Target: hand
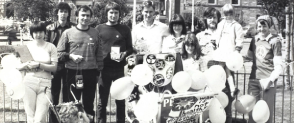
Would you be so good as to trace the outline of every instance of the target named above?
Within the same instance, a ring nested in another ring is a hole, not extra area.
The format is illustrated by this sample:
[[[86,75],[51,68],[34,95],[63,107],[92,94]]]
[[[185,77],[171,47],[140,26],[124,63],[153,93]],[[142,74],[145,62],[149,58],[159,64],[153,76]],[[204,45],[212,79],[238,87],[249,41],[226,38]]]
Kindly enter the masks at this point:
[[[264,79],[260,79],[259,81],[261,86],[263,90],[265,90],[269,89],[272,84],[273,84],[271,80],[268,78]]]
[[[29,69],[39,68],[40,64],[39,62],[34,61],[30,61],[27,66]]]
[[[119,62],[120,56],[120,54],[114,53],[110,53],[110,56],[112,60]]]
[[[83,59],[83,57],[79,55],[70,54],[69,57],[71,59],[76,63],[78,63],[82,61]]]

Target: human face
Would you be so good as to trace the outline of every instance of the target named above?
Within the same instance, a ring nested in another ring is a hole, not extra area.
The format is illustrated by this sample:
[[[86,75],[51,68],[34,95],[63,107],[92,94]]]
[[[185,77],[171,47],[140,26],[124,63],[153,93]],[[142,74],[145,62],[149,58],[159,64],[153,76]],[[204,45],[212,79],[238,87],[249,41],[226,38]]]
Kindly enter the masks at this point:
[[[79,11],[78,18],[78,24],[82,25],[83,26],[88,26],[89,23],[91,18],[90,14],[90,10],[86,11]]]
[[[224,16],[225,18],[225,20],[230,21],[234,20],[233,19],[233,15],[232,14],[228,14]]]
[[[112,23],[117,24],[119,19],[119,11],[114,9],[112,9],[108,11],[107,14],[108,22]]]
[[[270,30],[268,25],[269,24],[264,21],[260,22],[260,20],[257,24],[257,30],[260,35],[266,37],[269,33],[270,35]]]
[[[33,38],[36,40],[43,40],[45,35],[45,32],[43,31],[36,31],[38,32],[33,32]]]
[[[155,12],[153,8],[151,7],[144,7],[142,14],[143,14],[144,20],[145,21],[149,23],[154,21],[154,16]]]
[[[188,54],[191,54],[189,55],[193,54],[194,48],[195,48],[193,43],[191,42],[185,42],[185,48]]]
[[[177,34],[181,34],[183,29],[183,26],[180,24],[173,24],[173,29],[176,35]]]
[[[59,9],[57,15],[59,20],[62,21],[66,21],[68,16],[69,16],[69,14],[68,10],[64,9]]]
[[[209,29],[216,29],[217,27],[217,21],[218,23],[217,15],[214,14],[213,16],[209,17],[206,18],[206,21]]]

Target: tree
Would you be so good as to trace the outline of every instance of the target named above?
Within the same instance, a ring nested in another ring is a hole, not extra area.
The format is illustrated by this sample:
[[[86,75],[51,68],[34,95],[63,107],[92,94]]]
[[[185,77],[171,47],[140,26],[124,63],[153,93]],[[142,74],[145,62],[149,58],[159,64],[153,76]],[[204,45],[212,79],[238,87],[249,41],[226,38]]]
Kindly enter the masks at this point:
[[[271,16],[276,18],[279,24],[279,27],[276,28],[279,29],[280,32],[283,28],[286,28],[283,26],[285,22],[284,23],[285,15],[285,7],[289,5],[291,0],[257,0],[258,4],[262,5],[262,9],[265,10],[265,14],[267,14]]]
[[[55,3],[51,0],[12,0],[13,5],[14,9],[14,10],[16,17],[21,18],[25,18],[29,17],[31,19],[38,19],[45,20],[52,17],[53,11],[53,7],[54,9]]]
[[[129,13],[130,9],[126,4],[127,0],[100,0],[97,2],[93,3],[93,9],[92,7],[93,11],[94,19],[95,24],[92,25],[95,25],[107,22],[107,17],[105,11],[105,6],[106,6],[108,2],[114,2],[118,3],[121,7],[121,11],[120,15],[122,19],[124,17]]]

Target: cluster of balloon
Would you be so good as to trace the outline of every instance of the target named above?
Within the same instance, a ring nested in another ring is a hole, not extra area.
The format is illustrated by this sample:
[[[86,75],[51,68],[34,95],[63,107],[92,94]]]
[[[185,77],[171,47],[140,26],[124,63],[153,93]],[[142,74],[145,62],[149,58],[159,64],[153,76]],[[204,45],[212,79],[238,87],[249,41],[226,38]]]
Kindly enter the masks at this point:
[[[148,122],[155,118],[158,112],[158,103],[159,97],[157,93],[153,92],[148,92],[150,93],[146,93],[140,96],[140,101],[139,99],[134,109],[134,113],[139,120],[146,122]]]
[[[144,64],[138,64],[140,65],[136,65],[133,69],[131,73],[131,78],[132,82],[133,82],[137,85],[143,86],[148,84],[149,83],[153,81],[153,76],[154,72],[153,71],[148,65]]]
[[[234,52],[230,53],[227,57],[226,61],[226,65],[228,68],[229,69],[232,71],[237,71],[241,69],[243,65],[243,58],[241,54],[237,52]]]
[[[12,55],[7,55],[2,58],[1,63],[1,64],[3,68],[0,73],[0,78],[2,82],[7,86],[6,91],[11,98],[14,99],[20,99],[24,96],[25,92],[25,86],[22,82],[22,75],[19,70],[16,69],[16,66],[21,63],[20,62],[15,56],[15,55],[10,54]]]
[[[226,119],[226,114],[223,107],[219,101],[219,100],[215,98],[213,99],[212,100],[209,107],[209,113],[208,111],[210,121],[213,123],[225,123]]]
[[[250,95],[243,95],[239,97],[238,100],[235,101],[235,105],[233,102],[233,106],[235,106],[236,111],[240,113],[245,114],[249,113],[254,107],[256,102],[256,98],[254,96]]]
[[[125,99],[130,95],[134,88],[135,84],[131,81],[131,77],[127,76],[125,77],[120,78],[113,82],[111,87],[110,89],[110,93],[113,98],[117,100],[121,100]]]
[[[205,77],[207,80],[207,84],[210,89],[214,92],[216,93],[221,92],[225,88],[226,76],[225,70],[219,65],[214,65],[209,68],[209,69],[204,72]]]
[[[197,90],[202,90],[207,84],[207,80],[203,72],[202,72],[198,70],[189,70],[191,71],[187,71],[191,77],[192,79],[192,81],[191,88]]]
[[[192,79],[190,75],[188,75],[190,74],[184,71],[179,71],[181,72],[176,73],[173,78],[172,81],[172,87],[176,92],[181,93],[187,92],[190,87],[191,87],[192,83]]]
[[[228,96],[223,92],[219,92],[218,95],[214,96],[217,98],[215,99],[218,99],[224,109],[228,104],[229,102]]]

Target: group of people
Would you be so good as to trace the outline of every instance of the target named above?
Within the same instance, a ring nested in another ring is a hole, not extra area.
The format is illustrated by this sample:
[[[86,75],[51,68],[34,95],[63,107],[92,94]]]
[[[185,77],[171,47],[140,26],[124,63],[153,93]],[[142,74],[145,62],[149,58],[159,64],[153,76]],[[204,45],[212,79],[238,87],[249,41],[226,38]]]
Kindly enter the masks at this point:
[[[234,81],[234,72],[229,70],[226,66],[224,56],[231,52],[239,52],[242,48],[243,37],[242,26],[234,20],[234,7],[230,4],[225,4],[222,9],[225,18],[221,21],[221,14],[216,8],[208,7],[203,14],[206,29],[196,34],[186,29],[185,21],[181,15],[177,14],[173,15],[168,26],[156,20],[155,19],[155,7],[152,1],[148,0],[142,2],[142,9],[143,21],[139,23],[131,30],[128,26],[120,24],[121,11],[119,5],[114,2],[109,2],[106,6],[105,10],[107,18],[107,22],[99,25],[95,28],[90,27],[89,23],[93,13],[91,9],[87,6],[82,6],[76,10],[77,24],[69,22],[71,10],[69,5],[64,2],[60,2],[55,10],[55,14],[59,17],[57,21],[47,26],[39,22],[33,23],[30,27],[30,33],[33,38],[33,42],[27,45],[30,52],[34,60],[20,65],[17,69],[26,71],[24,82],[26,86],[26,93],[23,99],[28,122],[31,123],[44,123],[49,109],[49,103],[45,95],[52,98],[53,105],[57,105],[61,102],[66,102],[82,100],[84,110],[83,115],[85,122],[94,122],[93,118],[97,115],[98,123],[106,123],[106,108],[108,101],[109,93],[112,82],[124,76],[124,67],[127,63],[126,58],[132,54],[139,53],[149,53],[153,54],[164,53],[168,53],[175,54],[176,58],[175,73],[178,71],[187,71],[193,69],[204,71],[215,65],[221,65],[225,71],[227,76],[226,87],[222,90],[229,97],[229,103],[225,110],[227,116],[226,123],[232,123],[232,118],[231,109],[235,90]],[[273,106],[276,81],[282,69],[281,63],[282,59],[280,38],[270,33],[269,29],[273,23],[268,15],[262,15],[256,21],[256,28],[258,32],[251,42],[247,57],[253,59],[252,71],[250,76],[249,89],[248,93],[256,96],[259,101],[260,91],[265,90],[263,98],[269,105],[271,117],[268,122],[272,122]],[[116,100],[117,112],[117,123],[125,123],[125,100]],[[99,98],[99,102],[96,115],[94,111],[94,102],[97,82],[98,82]],[[55,114],[51,111],[50,116],[50,122],[54,123],[58,122]],[[73,118],[67,118],[64,122],[74,123],[80,121]],[[62,101],[59,100],[60,90],[62,90]],[[215,53],[216,50],[219,57],[213,57]],[[79,113],[72,113],[75,118]],[[249,123],[253,123],[251,116]],[[51,87],[46,90],[44,93],[45,87]],[[101,77],[102,81],[97,80]],[[73,91],[73,95],[69,92]]]

